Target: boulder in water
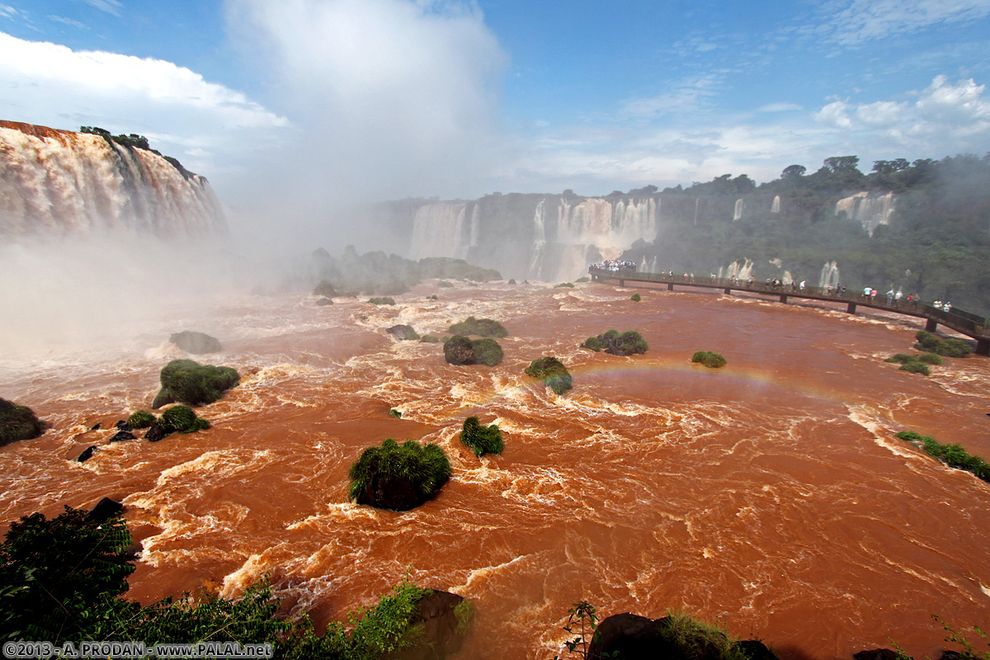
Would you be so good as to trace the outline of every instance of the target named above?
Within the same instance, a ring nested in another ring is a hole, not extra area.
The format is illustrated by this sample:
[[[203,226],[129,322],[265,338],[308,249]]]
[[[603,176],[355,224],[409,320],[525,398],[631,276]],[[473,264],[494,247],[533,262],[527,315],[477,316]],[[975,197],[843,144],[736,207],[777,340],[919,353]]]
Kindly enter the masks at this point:
[[[753,639],[735,643],[725,633],[710,625],[704,624],[684,615],[674,615],[654,620],[630,613],[609,616],[600,623],[589,645],[587,658],[597,660],[619,657],[628,660],[644,660],[658,658],[668,658],[672,660],[720,660],[725,657],[746,657],[756,660],[775,660],[777,656],[761,642]]]
[[[326,306],[334,304],[332,299],[328,297],[322,297],[316,301],[316,306]]]
[[[239,374],[231,367],[220,367],[209,365],[201,365],[191,360],[173,360],[161,370],[160,378],[162,387],[152,404],[152,408],[158,408],[169,403],[179,402],[191,405],[197,405],[211,403],[221,398],[224,392],[239,383]]]
[[[388,657],[394,660],[432,660],[449,657],[460,649],[470,626],[473,615],[473,606],[461,596],[447,592],[429,590],[416,604],[409,621],[407,629],[415,632],[415,638],[410,646],[406,646],[396,651]]]
[[[389,327],[386,332],[401,341],[406,340],[415,340],[419,339],[419,334],[410,325],[402,324]]]
[[[163,439],[173,431],[166,428],[163,424],[156,420],[148,429],[144,437],[147,441],[156,442]]]
[[[80,454],[76,460],[81,463],[86,461],[90,459],[98,450],[97,446],[93,445],[93,446],[88,447]]]
[[[124,507],[121,502],[112,499],[104,496],[90,511],[87,516],[89,519],[98,523],[103,523],[114,517],[123,513]]]
[[[120,430],[110,438],[110,442],[117,442],[131,440],[135,439],[136,437],[133,433],[128,430]]]
[[[423,445],[414,441],[408,441],[400,446],[395,440],[387,439],[380,446],[370,447],[364,450],[356,463],[351,466],[349,476],[351,480],[350,496],[360,504],[368,504],[374,507],[402,511],[417,507],[436,495],[450,478],[451,470],[449,460],[441,447],[431,443]]]
[[[220,342],[215,338],[202,332],[192,331],[184,331],[170,335],[169,341],[188,353],[197,354],[220,352],[222,349]]]
[[[44,426],[31,409],[25,406],[19,405],[7,400],[0,398],[0,446],[16,441],[38,437],[42,433]]]

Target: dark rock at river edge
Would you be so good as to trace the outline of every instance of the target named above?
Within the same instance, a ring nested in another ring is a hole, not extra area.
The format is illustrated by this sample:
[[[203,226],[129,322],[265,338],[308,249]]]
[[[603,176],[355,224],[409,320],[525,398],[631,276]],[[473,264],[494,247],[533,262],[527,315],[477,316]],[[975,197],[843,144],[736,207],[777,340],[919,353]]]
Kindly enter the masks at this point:
[[[120,430],[114,435],[110,438],[110,442],[117,442],[136,439],[136,437],[133,433],[128,430]]]
[[[188,353],[197,354],[219,352],[223,349],[218,339],[204,333],[195,331],[183,331],[171,335],[169,341]]]
[[[461,646],[470,622],[471,605],[461,596],[443,591],[431,591],[418,602],[409,621],[409,630],[416,630],[417,641],[413,646],[401,649],[387,656],[391,660],[438,660],[449,656],[457,652]]]
[[[42,434],[44,425],[30,408],[16,404],[10,401],[0,398],[0,445],[20,440],[34,438]]]
[[[685,626],[681,626],[680,634],[674,634],[672,616],[653,620],[629,612],[608,617],[599,624],[588,650],[588,660],[601,660],[618,657],[628,660],[652,660],[658,658],[673,660],[720,660],[727,645],[754,660],[770,660],[778,657],[760,641],[752,640],[731,644],[723,633],[706,630],[696,633],[694,629],[683,635]]]
[[[88,447],[80,454],[76,460],[81,463],[86,461],[90,459],[98,450],[97,446],[93,445],[93,446]]]
[[[103,497],[88,513],[88,518],[98,523],[102,523],[114,517],[123,513],[124,507],[122,503],[107,497]]]
[[[401,341],[404,340],[415,340],[419,339],[419,336],[412,326],[404,324],[400,324],[389,327],[386,332]]]

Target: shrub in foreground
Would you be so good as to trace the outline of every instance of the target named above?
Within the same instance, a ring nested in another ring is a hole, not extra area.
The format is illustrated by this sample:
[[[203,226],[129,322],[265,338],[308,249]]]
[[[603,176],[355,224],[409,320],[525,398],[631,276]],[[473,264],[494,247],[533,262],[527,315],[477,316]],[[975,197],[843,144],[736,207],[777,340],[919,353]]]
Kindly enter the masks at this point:
[[[19,440],[35,438],[42,433],[44,426],[31,409],[25,406],[19,405],[7,400],[0,398],[0,446]]]
[[[360,504],[368,504],[375,507],[402,511],[411,509],[422,504],[436,495],[451,477],[450,463],[441,447],[431,443],[423,445],[411,440],[399,445],[394,439],[387,439],[380,446],[367,448],[350,468],[349,475],[351,481],[350,496]]]
[[[449,327],[449,331],[454,335],[471,335],[483,337],[488,337],[503,338],[508,336],[508,332],[502,324],[492,319],[485,318],[479,319],[472,316],[461,322],[453,324]]]
[[[933,333],[925,331],[920,331],[916,333],[917,342],[915,348],[922,351],[934,353],[942,356],[958,358],[966,357],[972,350],[970,343],[960,339],[954,338],[945,338]]]
[[[489,338],[484,338],[473,340],[463,336],[457,335],[447,339],[444,343],[444,358],[450,364],[459,365],[482,364],[494,366],[500,363],[503,357],[503,352],[496,340]]]
[[[560,395],[572,388],[572,378],[565,366],[556,357],[548,356],[535,360],[525,369],[525,373],[529,376],[540,379],[557,394]]]
[[[647,344],[637,331],[628,331],[620,333],[616,330],[612,329],[603,334],[588,338],[581,346],[596,351],[604,351],[611,354],[620,355],[628,355],[644,353],[648,350]]]
[[[707,351],[698,351],[693,354],[692,359],[692,363],[699,363],[709,368],[721,368],[727,363],[726,359],[719,353]]]
[[[478,417],[472,416],[466,419],[462,428],[461,441],[470,448],[479,457],[485,454],[501,454],[504,446],[501,432],[496,424],[485,426],[480,424]]]
[[[897,433],[896,437],[921,448],[927,453],[942,462],[951,467],[969,471],[982,480],[990,482],[990,466],[982,458],[969,454],[961,445],[955,444],[948,445],[942,444],[930,436],[925,436],[912,431],[902,431]]]
[[[296,659],[325,658],[332,660],[396,657],[396,652],[411,651],[410,657],[425,657],[430,648],[438,657],[456,651],[470,621],[470,603],[452,594],[434,592],[403,581],[375,605],[352,614],[349,634],[340,622],[330,622],[324,635],[317,635],[308,616],[292,620],[279,617],[280,603],[266,583],[249,587],[238,600],[216,596],[168,598],[146,606],[119,597],[128,589],[126,578],[134,571],[130,534],[120,513],[108,517],[66,507],[65,512],[52,520],[36,513],[12,524],[0,549],[0,640],[43,639],[60,646],[65,641],[129,639],[146,643],[232,642],[273,645],[275,657]],[[435,622],[453,631],[453,636],[424,636],[424,621],[436,616]]]
[[[224,393],[239,382],[239,375],[233,368],[199,364],[192,360],[183,359],[172,361],[162,369],[160,376],[161,389],[151,405],[154,409],[170,403],[179,402],[194,406],[211,403],[221,398]]]

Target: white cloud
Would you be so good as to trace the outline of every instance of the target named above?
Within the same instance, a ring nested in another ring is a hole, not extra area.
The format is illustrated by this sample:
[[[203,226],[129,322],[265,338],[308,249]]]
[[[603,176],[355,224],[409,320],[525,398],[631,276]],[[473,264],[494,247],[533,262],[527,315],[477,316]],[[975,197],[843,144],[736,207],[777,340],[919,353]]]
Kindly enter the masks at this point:
[[[100,11],[111,14],[115,16],[120,16],[122,5],[120,0],[83,0],[83,2]]]
[[[89,29],[85,23],[71,18],[58,15],[48,15],[48,19],[54,22],[60,23],[67,26],[79,29]]]
[[[871,41],[910,33],[933,26],[954,25],[984,18],[990,14],[990,0],[837,0],[823,6],[827,16],[819,31],[824,32],[827,40],[843,46],[855,46]]]
[[[0,17],[10,19],[16,18],[19,14],[18,10],[13,7],[12,6],[0,3]]]
[[[779,102],[763,105],[755,111],[763,113],[772,113],[796,111],[804,108],[800,105],[795,103],[785,102]]]
[[[628,99],[623,103],[620,111],[623,116],[635,118],[651,118],[665,114],[690,112],[699,108],[710,98],[715,95],[715,88],[721,80],[717,74],[706,74],[706,75],[674,81],[661,93],[655,95]]]
[[[837,100],[829,103],[824,106],[815,114],[815,118],[821,122],[843,128],[849,128],[853,123],[848,115],[849,105],[843,101]]]
[[[395,198],[404,195],[457,194],[477,187],[477,181],[489,173],[492,158],[500,149],[496,128],[498,87],[507,59],[475,6],[461,3],[400,0],[288,0],[277,3],[260,0],[229,2],[227,13],[237,41],[253,51],[259,67],[279,94],[279,100],[300,130],[301,138],[286,155],[296,187],[302,195],[321,194],[313,203],[318,209],[341,198],[368,196]]]
[[[136,57],[101,51],[77,51],[53,43],[28,41],[0,32],[0,103],[5,109],[6,118],[76,130],[80,125],[97,124],[115,132],[134,132],[160,136],[157,148],[177,157],[192,169],[201,171],[209,176],[217,162],[207,158],[187,158],[183,145],[192,143],[221,152],[238,144],[244,138],[243,133],[287,126],[288,122],[235,90],[207,81],[199,74],[164,60]]]

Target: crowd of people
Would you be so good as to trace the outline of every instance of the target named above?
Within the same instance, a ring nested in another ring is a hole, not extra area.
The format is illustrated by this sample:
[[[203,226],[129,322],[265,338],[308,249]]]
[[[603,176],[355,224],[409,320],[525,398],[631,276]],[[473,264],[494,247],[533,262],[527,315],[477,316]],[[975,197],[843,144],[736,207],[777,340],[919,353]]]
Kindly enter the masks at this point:
[[[607,259],[591,265],[591,269],[604,270],[613,272],[624,271],[635,271],[637,268],[636,264],[630,261],[622,260],[609,260]]]

